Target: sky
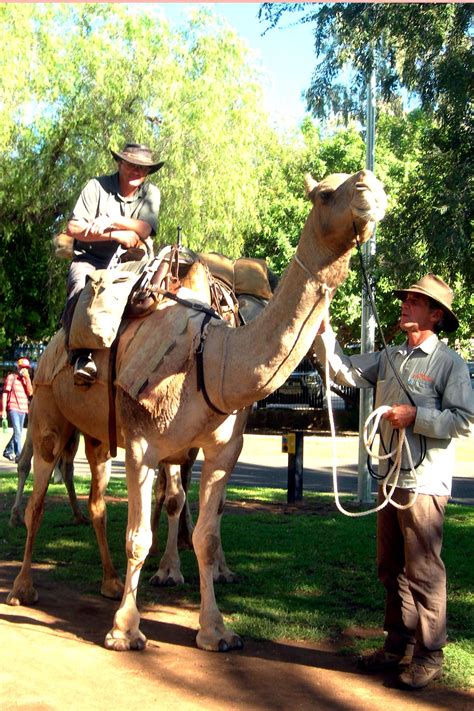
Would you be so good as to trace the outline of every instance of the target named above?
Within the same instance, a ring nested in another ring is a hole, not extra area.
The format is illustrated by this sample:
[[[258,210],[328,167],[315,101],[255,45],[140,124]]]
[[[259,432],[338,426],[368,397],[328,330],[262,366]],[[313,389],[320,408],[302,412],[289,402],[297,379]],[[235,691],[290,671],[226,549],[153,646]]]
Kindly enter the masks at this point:
[[[260,3],[252,2],[235,3],[231,2],[199,3],[214,9],[216,13],[223,16],[249,46],[260,55],[261,66],[268,78],[264,84],[265,104],[273,123],[284,128],[299,124],[306,112],[306,105],[300,94],[309,87],[315,61],[311,28],[307,25],[295,25],[296,14],[281,18],[281,27],[271,30],[262,37],[264,26],[257,18]],[[150,3],[155,9],[159,8],[172,24],[186,19],[186,12],[195,7],[197,3],[172,3]],[[142,3],[141,8],[146,11],[146,5]]]

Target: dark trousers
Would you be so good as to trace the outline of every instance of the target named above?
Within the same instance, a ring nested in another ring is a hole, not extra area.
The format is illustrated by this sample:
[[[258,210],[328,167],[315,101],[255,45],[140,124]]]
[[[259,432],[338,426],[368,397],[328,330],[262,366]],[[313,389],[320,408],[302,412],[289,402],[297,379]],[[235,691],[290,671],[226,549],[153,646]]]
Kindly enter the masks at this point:
[[[448,496],[419,495],[411,508],[401,510],[389,504],[377,514],[377,560],[378,576],[386,590],[385,621],[384,628],[387,633],[385,648],[387,652],[405,654],[408,645],[414,645],[414,660],[440,665],[443,657],[442,647],[446,644],[446,572],[441,556],[444,516]],[[414,496],[410,491],[397,488],[393,499],[400,504],[406,504]],[[379,504],[384,499],[379,488]]]

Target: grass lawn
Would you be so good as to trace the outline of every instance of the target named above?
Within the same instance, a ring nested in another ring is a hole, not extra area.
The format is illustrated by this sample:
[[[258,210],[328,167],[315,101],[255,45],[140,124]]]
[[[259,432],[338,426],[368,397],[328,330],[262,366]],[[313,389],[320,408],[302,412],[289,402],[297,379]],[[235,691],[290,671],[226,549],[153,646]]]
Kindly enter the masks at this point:
[[[228,490],[228,500],[240,504],[225,512],[222,521],[222,539],[228,565],[240,578],[232,585],[216,584],[216,596],[220,608],[233,628],[245,638],[307,640],[333,639],[339,643],[342,653],[353,654],[380,645],[383,639],[380,632],[383,616],[384,593],[375,573],[375,517],[349,518],[337,512],[331,495],[307,493],[302,507],[286,507],[286,491],[274,489],[233,487]],[[444,683],[459,688],[474,686],[474,567],[472,561],[474,508],[450,504],[446,510],[444,558],[448,574],[448,636]],[[54,565],[54,575],[84,592],[98,594],[101,577],[100,563],[92,526],[74,526],[63,485],[50,484],[49,493],[64,497],[48,504],[35,549],[34,561]],[[147,581],[157,568],[157,559],[147,559],[141,579],[138,601],[185,602],[199,603],[198,570],[193,551],[183,551],[182,568],[186,583],[180,588],[158,590],[147,585]],[[0,476],[0,537],[3,560],[22,560],[25,529],[8,528],[9,511],[16,488],[16,474]],[[126,501],[108,502],[108,524],[109,540],[119,572],[125,573],[124,537],[127,511]],[[107,493],[120,498],[126,497],[125,480],[113,477]],[[76,477],[77,493],[88,494],[88,478]],[[196,508],[197,486],[193,485],[189,499]],[[159,539],[165,541],[166,529],[163,521]],[[252,504],[266,505],[261,511]],[[32,490],[29,481],[26,491]]]

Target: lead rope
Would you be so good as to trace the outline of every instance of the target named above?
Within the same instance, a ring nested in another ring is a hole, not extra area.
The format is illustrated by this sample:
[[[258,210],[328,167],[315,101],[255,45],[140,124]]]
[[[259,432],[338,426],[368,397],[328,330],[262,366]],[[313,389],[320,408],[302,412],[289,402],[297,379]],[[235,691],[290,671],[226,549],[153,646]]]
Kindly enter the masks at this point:
[[[393,506],[401,510],[410,508],[414,503],[418,495],[418,488],[416,472],[413,462],[409,443],[406,437],[405,429],[400,429],[397,446],[392,452],[384,455],[379,455],[373,452],[371,448],[374,441],[381,417],[386,412],[391,408],[387,406],[382,406],[378,408],[369,415],[364,425],[363,435],[365,448],[368,454],[374,458],[380,460],[388,459],[393,457],[392,465],[384,480],[382,488],[384,497],[384,501],[376,507],[362,512],[352,512],[345,509],[340,502],[337,478],[337,453],[335,425],[330,393],[330,384],[329,361],[326,356],[325,363],[325,383],[332,444],[332,469],[333,485],[336,507],[343,514],[350,517],[362,517],[380,511],[390,502]],[[403,447],[405,447],[411,473],[415,477],[416,486],[413,498],[405,505],[397,504],[392,498],[400,475]],[[330,298],[329,290],[325,290],[326,312],[329,313]],[[376,419],[373,426],[369,433],[369,426],[372,419]],[[388,492],[388,483],[393,474],[393,481]]]

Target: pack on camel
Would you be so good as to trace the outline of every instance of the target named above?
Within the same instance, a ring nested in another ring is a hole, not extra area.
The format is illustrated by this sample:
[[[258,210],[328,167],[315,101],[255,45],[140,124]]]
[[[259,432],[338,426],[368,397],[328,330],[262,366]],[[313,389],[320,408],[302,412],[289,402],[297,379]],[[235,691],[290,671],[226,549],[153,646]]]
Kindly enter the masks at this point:
[[[122,600],[104,644],[111,650],[143,649],[146,645],[136,601],[140,572],[152,543],[150,519],[155,462],[179,463],[191,447],[201,447],[204,456],[199,493],[199,514],[192,537],[199,568],[201,600],[197,646],[208,651],[225,651],[243,646],[240,637],[226,625],[216,603],[212,573],[220,542],[219,523],[224,503],[226,483],[241,451],[246,407],[277,389],[306,354],[320,325],[327,299],[346,277],[351,250],[358,239],[362,244],[371,236],[375,222],[383,217],[387,200],[381,184],[370,171],[362,170],[351,176],[344,174],[331,175],[318,184],[308,177],[307,188],[313,206],[305,224],[296,253],[268,306],[259,317],[243,328],[234,329],[206,317],[172,301],[164,303],[138,326],[131,322],[120,339],[116,368],[117,443],[125,449],[128,496],[128,519],[126,535],[127,572]],[[72,368],[67,364],[62,331],[49,343],[38,368],[31,422],[34,453],[34,487],[26,511],[27,538],[22,568],[6,601],[11,605],[32,604],[39,599],[31,578],[32,548],[44,509],[44,500],[52,468],[75,426],[84,433],[87,457],[92,468],[99,474],[109,456],[108,407],[103,384],[100,380],[83,393],[74,386]],[[107,369],[107,353],[98,358],[99,373]],[[157,355],[150,367],[150,353]]]
[[[192,549],[192,534],[194,525],[187,497],[192,471],[199,449],[191,448],[183,458],[180,464],[158,463],[155,487],[155,505],[152,518],[152,545],[148,555],[158,555],[159,549],[158,533],[160,517],[164,507],[167,516],[168,530],[166,545],[157,570],[150,578],[150,584],[159,587],[184,584],[179,549]],[[89,513],[95,530],[103,571],[100,593],[105,597],[119,600],[123,593],[123,584],[113,564],[106,533],[106,505],[104,496],[111,474],[109,463],[103,472],[104,476],[96,482],[92,473],[88,504]],[[67,490],[75,524],[85,524],[89,521],[81,511],[74,486],[74,461],[79,445],[79,430],[74,430],[59,458],[54,471],[55,480],[62,480]],[[33,440],[29,427],[18,463],[18,478],[16,496],[10,512],[9,526],[15,527],[24,523],[22,512],[22,500],[25,484],[30,472],[33,458]],[[248,323],[259,315],[268,300],[269,293],[257,296],[242,293],[234,295],[238,303],[239,322]],[[228,568],[221,544],[214,564],[213,581],[223,583],[236,582],[237,576]],[[276,284],[276,276],[269,272],[268,288],[273,292]]]

